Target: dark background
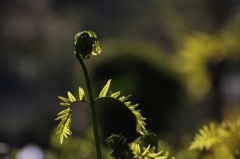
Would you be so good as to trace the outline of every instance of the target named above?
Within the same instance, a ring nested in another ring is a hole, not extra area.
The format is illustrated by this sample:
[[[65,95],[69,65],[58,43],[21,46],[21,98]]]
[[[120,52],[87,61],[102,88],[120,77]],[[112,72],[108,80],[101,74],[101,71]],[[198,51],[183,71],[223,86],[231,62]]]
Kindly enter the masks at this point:
[[[120,91],[125,95],[133,95],[130,99],[134,103],[140,103],[138,108],[142,110],[142,115],[147,118],[147,128],[157,133],[159,137],[177,146],[179,139],[183,134],[194,134],[201,124],[209,120],[221,121],[223,117],[233,116],[229,108],[238,109],[240,92],[239,47],[240,1],[236,0],[167,0],[98,1],[56,0],[13,0],[11,1],[2,1],[0,7],[0,57],[1,61],[0,66],[1,75],[0,80],[0,142],[6,143],[12,147],[21,147],[28,143],[34,143],[44,148],[48,148],[50,135],[58,123],[54,120],[57,114],[62,108],[59,104],[58,95],[67,96],[66,92],[70,91],[76,95],[79,86],[86,88],[82,70],[74,55],[73,37],[78,31],[89,30],[95,31],[102,45],[103,51],[99,56],[93,57],[86,62],[92,81],[95,97],[108,80],[112,79],[111,91]],[[108,103],[98,104],[98,112],[103,139],[111,133],[121,131],[131,140],[139,136],[135,132],[135,123],[131,124],[131,113],[128,120],[125,110],[120,110]],[[89,116],[89,108],[80,104],[74,108],[72,128],[74,135],[81,135],[88,128],[91,123]]]

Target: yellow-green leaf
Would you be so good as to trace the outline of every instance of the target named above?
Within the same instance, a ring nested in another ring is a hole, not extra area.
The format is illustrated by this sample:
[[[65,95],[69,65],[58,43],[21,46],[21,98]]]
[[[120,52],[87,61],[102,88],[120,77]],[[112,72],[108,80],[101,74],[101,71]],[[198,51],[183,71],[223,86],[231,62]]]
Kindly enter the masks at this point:
[[[62,114],[66,114],[66,113],[70,112],[70,110],[72,109],[68,108],[62,111],[57,114],[58,116]]]
[[[59,132],[59,128],[60,130],[66,120],[65,118],[65,120],[61,120],[61,121],[58,125],[56,129],[56,134],[60,133]]]
[[[195,138],[194,136],[194,140],[191,144],[189,148],[189,150],[198,149],[203,150],[205,148],[207,150],[208,150],[214,145],[220,142],[222,142],[222,138],[218,133],[218,129],[215,125],[214,123],[210,123],[210,127],[209,128],[205,125],[202,129],[200,129],[198,134],[196,134]]]
[[[122,102],[124,102],[126,97],[125,96],[121,96],[120,98],[119,96],[119,100]]]
[[[105,97],[108,91],[109,87],[110,87],[111,79],[110,79],[106,82],[108,83],[104,86],[99,95],[99,97]]]
[[[141,151],[139,143],[138,145],[137,143],[135,148],[136,148],[135,152],[136,150],[136,155],[140,155]]]
[[[80,86],[78,90],[79,94],[79,97],[80,101],[86,101],[85,94],[84,90],[83,90]]]
[[[161,155],[162,151],[161,151],[157,153],[150,153],[147,155],[148,157],[156,159],[156,158],[159,159],[165,159],[168,157],[164,156],[158,156]]]
[[[116,98],[120,95],[120,91],[114,93],[113,94],[112,92],[111,97]]]
[[[68,91],[67,94],[68,92],[68,96],[71,103],[75,102],[76,100],[76,98],[71,94],[72,93]]]
[[[64,124],[64,122],[62,120],[61,122],[58,126],[56,130],[56,133],[54,134],[58,134],[62,131]]]
[[[63,127],[62,126],[59,133],[60,141],[61,145],[63,142],[64,137],[67,138],[67,135],[71,135],[70,125],[71,121],[71,120],[70,116],[65,123]]]
[[[156,153],[150,153],[149,152],[148,157],[153,158],[159,157],[157,156],[164,158],[167,158],[164,156],[159,156],[162,152],[161,150],[160,152]]]
[[[140,104],[137,104],[139,103],[132,105],[130,106],[136,107]]]
[[[64,143],[63,142],[63,137],[65,136],[61,135],[60,136],[60,144]]]
[[[71,101],[67,98],[60,96],[58,96],[58,98],[65,102],[67,102],[67,103]]]
[[[141,156],[145,156],[149,151],[150,147],[150,143],[148,146],[144,151],[145,152],[142,152]]]
[[[68,114],[64,114],[60,116],[59,116],[54,120],[57,120],[62,119],[68,116]]]
[[[62,106],[70,106],[72,104],[63,102],[59,104]]]
[[[129,102],[125,102],[123,103],[127,106],[130,106],[131,105],[131,101],[127,101]]]
[[[133,106],[128,106],[128,108],[132,111],[136,108]]]

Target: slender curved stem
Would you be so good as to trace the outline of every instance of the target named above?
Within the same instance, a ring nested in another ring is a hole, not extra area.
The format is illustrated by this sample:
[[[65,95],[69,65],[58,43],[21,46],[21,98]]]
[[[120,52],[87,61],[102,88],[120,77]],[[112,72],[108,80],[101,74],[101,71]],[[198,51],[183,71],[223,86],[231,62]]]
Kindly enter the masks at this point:
[[[93,129],[95,141],[95,145],[97,157],[97,159],[102,159],[100,144],[98,129],[97,119],[96,114],[95,106],[95,102],[94,100],[92,91],[89,77],[86,67],[82,59],[77,57],[77,58],[80,63],[83,70],[87,86],[89,98],[90,105],[91,109],[92,117]]]

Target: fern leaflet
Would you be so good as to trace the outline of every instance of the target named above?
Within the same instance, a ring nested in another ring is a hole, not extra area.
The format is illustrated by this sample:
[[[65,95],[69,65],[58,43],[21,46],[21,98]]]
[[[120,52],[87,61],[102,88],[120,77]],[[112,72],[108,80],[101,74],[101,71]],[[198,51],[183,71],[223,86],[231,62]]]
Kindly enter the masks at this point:
[[[63,143],[63,139],[64,137],[67,138],[69,137],[66,135],[71,135],[72,133],[70,129],[71,125],[71,110],[72,109],[68,108],[64,110],[59,113],[58,112],[58,117],[54,120],[60,120],[61,118],[61,121],[56,129],[56,134],[58,134],[60,139],[60,143],[62,144]]]
[[[129,96],[126,97],[124,96],[119,97],[121,93],[120,91],[114,92],[116,93],[112,93],[110,92],[109,96],[107,93],[110,86],[111,78],[103,88],[99,95],[99,97],[95,99],[95,101],[99,99],[106,98],[112,98],[117,100],[126,106],[132,113],[135,117],[136,121],[136,130],[138,133],[143,135],[144,134],[143,131],[145,130],[146,122],[143,120],[146,120],[146,118],[144,118],[140,112],[140,110],[136,110],[135,108],[139,105],[137,104],[131,104],[131,101],[127,101],[128,97],[131,97]]]

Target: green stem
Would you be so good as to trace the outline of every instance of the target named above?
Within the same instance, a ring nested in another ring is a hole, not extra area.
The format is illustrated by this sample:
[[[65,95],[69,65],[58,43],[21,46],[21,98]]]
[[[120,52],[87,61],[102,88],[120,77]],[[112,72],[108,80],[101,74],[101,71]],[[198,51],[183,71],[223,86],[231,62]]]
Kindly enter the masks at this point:
[[[89,77],[86,67],[82,59],[77,57],[77,58],[79,61],[83,70],[87,86],[88,91],[89,99],[91,110],[92,116],[93,130],[95,142],[96,153],[97,155],[97,159],[102,159],[100,144],[98,129],[97,119],[96,114],[95,106],[95,102],[94,100],[92,91]]]

